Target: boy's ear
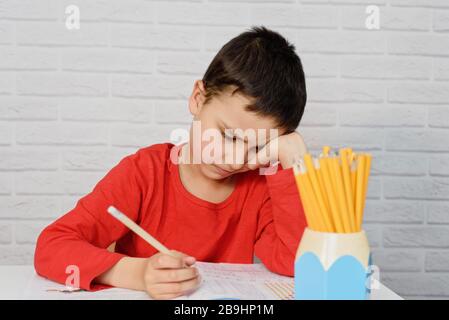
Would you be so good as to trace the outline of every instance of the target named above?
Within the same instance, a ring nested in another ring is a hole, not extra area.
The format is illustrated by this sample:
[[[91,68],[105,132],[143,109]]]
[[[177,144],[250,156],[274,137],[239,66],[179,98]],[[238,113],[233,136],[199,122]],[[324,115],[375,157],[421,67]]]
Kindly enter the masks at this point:
[[[202,80],[196,80],[194,83],[193,90],[189,100],[189,109],[190,113],[194,116],[198,115],[202,107],[205,100],[205,89],[204,84]]]

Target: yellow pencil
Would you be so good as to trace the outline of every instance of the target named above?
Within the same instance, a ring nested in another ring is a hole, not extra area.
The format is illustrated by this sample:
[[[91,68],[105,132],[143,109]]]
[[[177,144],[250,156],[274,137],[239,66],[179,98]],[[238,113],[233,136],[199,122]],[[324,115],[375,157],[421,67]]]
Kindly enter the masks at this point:
[[[327,208],[324,201],[323,195],[321,189],[319,185],[318,178],[316,174],[312,158],[309,152],[303,156],[307,171],[306,174],[309,178],[311,182],[311,186],[321,213],[322,220],[326,229],[328,230],[332,230],[332,226],[331,222],[327,213]]]
[[[330,174],[328,164],[326,158],[320,158],[319,160],[321,169],[323,174],[323,179],[326,192],[328,196],[331,209],[330,211],[335,225],[336,232],[340,233],[344,233],[344,228],[339,212],[337,200],[334,191],[335,190],[332,184],[332,179],[331,181]]]
[[[328,171],[330,178],[330,180],[334,196],[335,196],[337,208],[337,211],[339,219],[343,226],[343,231],[341,232],[346,232],[344,227],[343,218],[343,214],[342,209],[339,202],[338,191],[337,183],[336,180],[334,170],[332,163],[332,158],[334,157],[325,157],[324,160],[324,164],[325,162],[327,169],[328,167]]]
[[[317,231],[326,231],[326,229],[323,221],[321,212],[318,205],[317,200],[313,191],[310,180],[302,164],[299,164],[300,172],[298,179],[299,179],[305,194],[306,199],[307,197],[307,202],[310,209],[310,220],[315,224]]]
[[[366,159],[364,155],[359,155],[357,158],[357,180],[356,185],[357,189],[356,194],[356,212],[357,224],[360,228],[361,225],[363,209],[363,193],[364,187],[365,173],[365,169]]]
[[[353,203],[353,194],[350,175],[349,171],[348,154],[349,150],[345,149],[340,149],[340,158],[342,162],[341,169],[342,167],[342,173],[344,186],[344,190],[345,198],[348,210],[348,213],[350,217],[349,221],[351,226],[351,230],[354,232],[356,229],[355,213]]]
[[[356,189],[356,172],[357,164],[356,159],[354,159],[351,164],[350,167],[351,182],[353,193],[353,200],[352,198],[353,204],[354,209],[355,211],[355,207]]]
[[[331,163],[331,167],[333,170],[333,174],[335,178],[336,186],[336,191],[341,214],[345,231],[348,233],[352,231],[351,225],[349,221],[350,217],[348,214],[348,210],[344,193],[344,186],[342,174],[338,160],[340,160],[336,157],[330,158]]]
[[[324,185],[324,181],[323,172],[319,162],[317,158],[313,158],[315,171],[318,178],[318,180],[321,192],[326,208],[327,215],[330,222],[331,229],[329,231],[335,232],[335,223],[332,216],[331,211],[329,198],[326,190]]]
[[[323,149],[323,155],[325,156],[329,156],[329,153],[331,148],[328,146],[324,146]]]
[[[315,220],[317,224],[318,229],[321,231],[326,232],[327,230],[326,223],[325,225],[324,218],[324,212],[323,214],[318,203],[318,200],[313,188],[308,172],[306,172],[299,178],[301,179],[302,177],[304,184],[304,190],[308,190],[308,194],[310,201],[313,217]]]
[[[298,168],[296,164],[293,167],[295,178],[297,185],[298,190],[303,207],[307,222],[308,226],[312,229],[318,231],[317,225],[314,218],[313,219],[312,210],[310,206],[309,199],[309,198],[305,189],[302,178],[300,178],[300,173]]]
[[[361,226],[363,218],[363,216],[365,208],[365,203],[367,195],[368,182],[370,171],[371,164],[371,160],[372,156],[368,154],[367,153],[366,158],[364,177],[364,182],[363,186],[364,186],[363,190],[362,203],[362,211],[360,219],[358,222],[360,225]]]

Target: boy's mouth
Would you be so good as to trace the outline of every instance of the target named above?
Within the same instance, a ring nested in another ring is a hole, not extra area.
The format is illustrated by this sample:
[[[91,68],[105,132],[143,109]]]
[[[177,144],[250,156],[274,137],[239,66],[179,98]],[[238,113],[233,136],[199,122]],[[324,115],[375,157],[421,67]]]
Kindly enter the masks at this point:
[[[229,175],[233,173],[233,171],[229,171],[222,168],[216,165],[214,165],[215,170],[221,175],[224,176]]]
[[[224,177],[235,174],[243,172],[250,170],[249,169],[246,165],[243,167],[239,169],[235,170],[227,170],[214,164],[213,166],[216,172],[222,176]]]

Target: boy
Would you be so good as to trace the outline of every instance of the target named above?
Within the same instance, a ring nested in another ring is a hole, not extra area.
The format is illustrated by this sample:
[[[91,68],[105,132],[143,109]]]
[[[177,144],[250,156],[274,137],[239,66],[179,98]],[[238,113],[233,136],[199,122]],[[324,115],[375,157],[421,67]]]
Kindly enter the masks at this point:
[[[294,47],[279,34],[263,27],[255,27],[231,40],[215,55],[202,80],[195,81],[188,108],[194,117],[189,143],[178,146],[168,143],[146,147],[123,159],[96,185],[92,192],[81,198],[73,209],[44,229],[38,238],[35,255],[35,268],[38,274],[62,283],[66,281],[68,267],[79,269],[79,287],[88,290],[97,290],[113,286],[145,291],[152,297],[158,299],[174,298],[196,288],[201,280],[194,261],[252,263],[254,254],[273,272],[293,276],[294,257],[306,223],[291,167],[295,158],[307,152],[303,139],[295,130],[301,120],[306,102],[305,80],[300,58],[294,53]],[[175,250],[173,255],[162,255],[106,212],[110,204],[118,208],[167,247]],[[206,159],[208,147],[202,139],[208,130],[218,133],[218,137],[225,139],[215,144],[212,161]],[[277,171],[269,175],[260,175],[261,169],[274,161],[279,161],[280,167],[270,166]],[[259,132],[256,142],[240,132],[250,130]],[[201,124],[202,141],[194,137],[193,126]],[[106,249],[115,242],[115,253]],[[275,145],[275,152],[265,153]]]

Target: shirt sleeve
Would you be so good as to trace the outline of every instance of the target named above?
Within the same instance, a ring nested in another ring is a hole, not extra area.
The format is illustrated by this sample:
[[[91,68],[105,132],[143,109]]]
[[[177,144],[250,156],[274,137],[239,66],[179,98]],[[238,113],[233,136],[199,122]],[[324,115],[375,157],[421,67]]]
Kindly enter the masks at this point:
[[[101,179],[90,193],[80,199],[74,208],[45,228],[38,237],[35,251],[34,262],[35,269],[38,274],[51,280],[64,284],[70,275],[79,275],[79,288],[94,291],[110,287],[102,284],[93,283],[94,279],[109,269],[126,255],[108,251],[108,246],[125,235],[129,230],[106,211],[111,204],[124,213],[134,221],[139,219],[142,196],[146,186],[138,165],[140,157],[138,152],[124,158]]]
[[[292,168],[288,169],[279,170],[273,175],[267,175],[266,180],[268,189],[262,206],[259,215],[255,247],[255,254],[264,264],[269,270],[283,275],[294,276],[294,261],[299,242],[307,225],[304,211],[294,177]]]

